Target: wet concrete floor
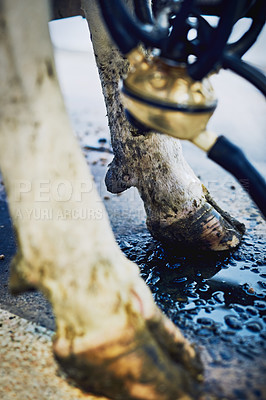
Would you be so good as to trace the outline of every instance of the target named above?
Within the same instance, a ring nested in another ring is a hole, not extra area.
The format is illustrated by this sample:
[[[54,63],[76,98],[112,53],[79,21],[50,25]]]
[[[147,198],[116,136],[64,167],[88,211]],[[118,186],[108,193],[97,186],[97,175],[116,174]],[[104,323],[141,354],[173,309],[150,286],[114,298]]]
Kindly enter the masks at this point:
[[[227,185],[227,201],[235,206],[234,215],[246,223],[247,230],[242,243],[234,253],[211,254],[190,252],[186,253],[172,247],[166,248],[152,238],[145,226],[145,215],[142,203],[134,188],[119,196],[106,193],[103,182],[109,155],[104,158],[101,153],[86,151],[86,156],[91,166],[99,191],[108,211],[117,241],[127,257],[138,264],[143,278],[152,290],[156,302],[181,330],[200,350],[205,367],[205,390],[217,399],[230,399],[241,400],[266,399],[265,373],[266,369],[266,285],[265,224],[257,211],[240,187]],[[10,261],[15,251],[15,242],[6,203],[3,199],[0,203],[0,252],[6,256],[0,262],[0,307],[50,329],[54,329],[54,320],[50,305],[39,292],[30,292],[14,297],[8,293],[8,274]],[[236,205],[232,200],[235,196],[238,200]]]

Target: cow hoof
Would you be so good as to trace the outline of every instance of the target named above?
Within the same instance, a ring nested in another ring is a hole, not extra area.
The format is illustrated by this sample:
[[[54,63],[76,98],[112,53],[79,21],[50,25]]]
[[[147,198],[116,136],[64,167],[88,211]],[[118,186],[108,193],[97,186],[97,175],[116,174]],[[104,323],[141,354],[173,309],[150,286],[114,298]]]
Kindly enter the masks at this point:
[[[75,349],[75,342],[70,343],[58,337],[54,342],[54,351],[56,359],[65,371],[75,382],[81,388],[87,392],[119,400],[187,400],[198,399],[200,394],[200,384],[203,379],[201,362],[194,348],[184,339],[179,331],[157,308],[151,318],[145,320],[140,323],[138,316],[128,314],[128,327],[121,331],[115,339],[109,340],[107,331],[105,335],[106,340],[103,344],[95,346],[90,342],[85,340],[79,344],[79,350]]]
[[[156,218],[156,214],[152,214],[147,219],[147,226],[154,238],[168,245],[175,245],[176,248],[180,247],[189,249],[193,248],[201,250],[223,251],[235,249],[238,246],[245,231],[245,226],[225,212],[218,206],[207,192],[205,195],[207,201],[197,210],[188,214],[183,218],[178,218],[174,215],[169,215],[165,217]]]
[[[156,198],[156,190],[140,190],[141,197],[143,198],[144,204],[147,214],[147,226],[154,238],[165,244],[176,248],[189,249],[220,251],[232,250],[238,246],[245,231],[245,226],[220,208],[212,198],[205,187],[200,184],[201,196],[197,202],[196,191],[194,201],[187,205],[187,198],[174,190],[170,195],[165,193],[165,187],[160,194]],[[118,165],[115,158],[110,165],[105,180],[107,190],[113,193],[119,193],[132,186],[138,187],[139,183],[131,170],[129,173],[125,166]]]
[[[119,158],[115,157],[109,167],[105,180],[108,191],[115,193],[121,192],[132,186],[136,186],[144,203],[147,216],[146,224],[154,238],[165,244],[175,248],[219,251],[232,250],[238,246],[245,231],[245,226],[233,218],[219,207],[182,157],[180,144],[172,140],[153,135],[150,139],[144,139],[138,145],[141,164],[136,166],[137,160],[121,162]],[[163,148],[158,150],[159,157],[157,161],[146,159],[148,154],[153,154],[153,141],[155,145],[160,139],[165,145],[170,144],[170,148],[175,150],[175,154],[169,153]],[[167,154],[170,161],[164,160]],[[171,157],[177,159],[172,161]]]

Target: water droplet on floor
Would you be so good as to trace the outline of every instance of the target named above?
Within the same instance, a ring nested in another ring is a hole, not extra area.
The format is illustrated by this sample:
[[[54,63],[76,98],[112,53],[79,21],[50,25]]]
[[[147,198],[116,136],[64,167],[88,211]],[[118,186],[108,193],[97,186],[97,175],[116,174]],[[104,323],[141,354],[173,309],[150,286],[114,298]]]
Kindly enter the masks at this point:
[[[222,302],[223,304],[225,300],[224,297],[224,293],[220,291],[218,291],[214,293],[213,294],[212,296],[215,301],[222,304]]]
[[[254,301],[254,305],[257,309],[261,310],[265,310],[266,308],[266,303],[262,301]]]
[[[250,321],[252,322],[250,322],[246,324],[246,328],[253,332],[261,332],[262,330],[262,325],[258,322]]]
[[[253,316],[257,316],[259,314],[257,309],[251,306],[250,306],[246,308],[246,310],[249,314]]]
[[[211,326],[215,323],[214,322],[212,319],[208,318],[198,318],[197,320],[197,324],[198,323],[205,326]]]
[[[172,281],[175,283],[182,283],[187,281],[189,279],[186,277],[180,277],[182,278],[177,278]]]
[[[236,317],[232,315],[227,315],[229,316],[225,316],[224,319],[227,325],[231,328],[237,330],[241,330],[242,328],[242,322]]]

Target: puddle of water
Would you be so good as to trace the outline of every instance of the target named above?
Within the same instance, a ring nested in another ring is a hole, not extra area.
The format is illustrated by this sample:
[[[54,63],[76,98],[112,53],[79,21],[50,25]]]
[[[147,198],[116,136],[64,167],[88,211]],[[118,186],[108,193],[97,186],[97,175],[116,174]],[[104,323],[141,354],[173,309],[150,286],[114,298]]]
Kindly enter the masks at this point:
[[[127,257],[139,265],[142,276],[152,291],[156,302],[175,323],[184,330],[192,330],[197,336],[208,337],[212,335],[218,335],[227,340],[232,337],[234,341],[244,338],[252,337],[261,341],[266,339],[266,261],[264,252],[265,240],[260,240],[254,235],[245,236],[241,245],[235,253],[213,254],[176,254],[172,251],[164,248],[146,232],[137,234],[132,237],[120,238],[119,243],[122,250],[126,253]]]

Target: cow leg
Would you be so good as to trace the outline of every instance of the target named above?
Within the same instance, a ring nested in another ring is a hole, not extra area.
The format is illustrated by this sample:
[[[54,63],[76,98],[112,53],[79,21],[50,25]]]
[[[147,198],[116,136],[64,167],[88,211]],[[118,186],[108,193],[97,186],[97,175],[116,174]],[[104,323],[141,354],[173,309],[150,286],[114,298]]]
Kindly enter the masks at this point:
[[[9,207],[17,237],[18,251],[12,265],[10,283],[11,288],[15,293],[31,287],[39,288],[50,299],[56,319],[57,331],[53,346],[56,357],[68,372],[84,389],[119,399],[139,399],[162,400],[195,398],[200,377],[201,366],[195,351],[174,326],[155,306],[151,293],[139,276],[137,266],[126,259],[115,242],[106,213],[94,186],[93,181],[71,129],[65,110],[57,81],[48,30],[48,4],[42,0],[1,0],[0,5],[0,161],[0,165],[9,201]]]
[[[211,197],[206,189],[195,175],[183,157],[180,141],[172,138],[154,133],[144,136],[131,126],[125,117],[121,103],[118,85],[120,78],[126,75],[128,68],[128,62],[123,58],[112,44],[101,22],[96,0],[82,0],[85,15],[88,21],[106,103],[113,148],[115,156],[106,177],[106,182],[108,190],[113,193],[118,193],[132,186],[136,186],[143,200],[147,216],[147,226],[154,237],[169,244],[193,246],[203,249],[225,250],[238,246],[245,227],[220,209]]]

